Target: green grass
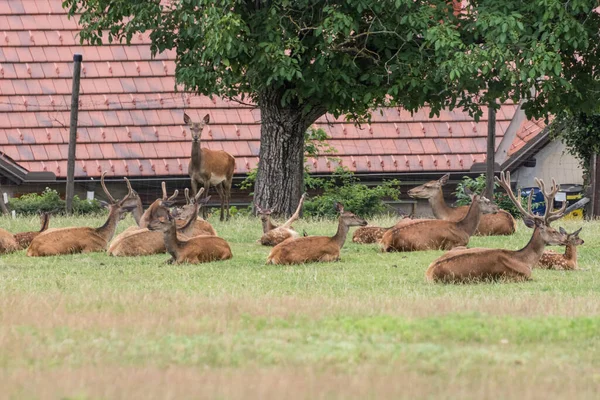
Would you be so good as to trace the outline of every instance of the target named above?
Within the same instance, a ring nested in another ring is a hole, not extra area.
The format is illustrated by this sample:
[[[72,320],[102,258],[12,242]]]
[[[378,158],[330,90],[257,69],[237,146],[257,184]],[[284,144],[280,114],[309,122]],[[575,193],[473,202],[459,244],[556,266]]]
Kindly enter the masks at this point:
[[[424,270],[442,251],[381,254],[376,245],[355,245],[348,240],[342,252],[342,262],[293,266],[264,265],[269,249],[255,243],[261,233],[259,220],[241,217],[224,224],[211,219],[220,236],[231,242],[233,260],[199,265],[165,265],[166,255],[135,258],[114,258],[103,253],[30,259],[21,252],[0,257],[0,387],[7,398],[383,398],[597,398],[600,394],[600,266],[600,223],[560,221],[569,232],[584,224],[581,236],[586,242],[579,250],[579,266],[589,270],[575,272],[534,270],[532,281],[521,283],[493,283],[469,285],[438,285],[425,283]],[[522,224],[512,237],[474,237],[469,246],[517,249],[526,244],[532,232]],[[298,221],[296,228],[312,234],[334,234],[336,227],[332,221]],[[0,226],[13,232],[36,229],[37,218],[12,220],[0,218]],[[51,220],[52,227],[103,223],[102,219],[64,218]],[[383,226],[391,225],[392,219],[382,218],[371,223]],[[120,223],[119,232],[132,223],[130,217]]]

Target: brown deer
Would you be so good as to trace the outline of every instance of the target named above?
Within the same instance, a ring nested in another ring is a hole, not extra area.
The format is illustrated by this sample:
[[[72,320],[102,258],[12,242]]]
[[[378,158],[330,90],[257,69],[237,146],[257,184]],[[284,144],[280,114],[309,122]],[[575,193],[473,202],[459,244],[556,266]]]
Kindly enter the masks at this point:
[[[282,225],[280,226],[273,224],[270,217],[274,209],[264,209],[256,204],[256,208],[262,222],[263,228],[263,234],[259,241],[262,245],[269,246],[274,246],[290,238],[298,238],[300,235],[291,225],[299,218],[303,203],[307,195],[305,192],[301,197],[295,213]]]
[[[542,216],[534,215],[531,210],[532,202],[531,193],[529,197],[526,211],[521,204],[520,197],[516,199],[510,186],[510,172],[505,174],[501,172],[501,179],[495,178],[505,190],[511,200],[520,212],[527,226],[534,228],[533,234],[528,244],[522,249],[515,251],[503,249],[486,249],[482,248],[464,249],[456,249],[445,254],[430,264],[425,275],[427,281],[456,282],[470,282],[482,280],[499,279],[514,281],[521,281],[530,279],[532,267],[537,264],[542,255],[546,245],[565,245],[568,236],[550,227],[551,222],[562,217],[568,203],[564,202],[560,210],[555,211],[552,206],[555,196],[559,189],[554,180],[550,192],[546,192],[543,181],[536,179],[537,184],[542,190],[547,206],[546,213]]]
[[[578,236],[582,228],[570,234],[569,234],[562,228],[560,228],[560,233],[567,235],[565,254],[560,254],[550,250],[544,252],[536,267],[545,269],[568,270],[578,270],[577,255],[577,246],[584,244],[584,240]]]
[[[162,205],[152,210],[151,220],[148,228],[152,231],[162,232],[164,243],[168,253],[173,257],[167,263],[199,263],[222,260],[226,260],[232,258],[231,250],[228,243],[222,238],[215,236],[199,236],[188,239],[181,239],[177,234],[176,220],[171,214],[167,207]],[[184,229],[194,223],[198,210],[196,209],[195,213],[190,216],[183,228]]]
[[[464,218],[457,222],[445,220],[430,219],[418,220],[405,224],[387,231],[381,239],[382,251],[386,252],[397,251],[416,251],[442,249],[448,250],[458,246],[466,246],[478,225],[482,214],[494,213],[498,211],[498,207],[484,196],[472,195],[472,202],[467,213]]]
[[[50,214],[46,212],[43,212],[40,217],[41,219],[41,227],[39,231],[33,231],[17,233],[14,235],[15,239],[18,243],[19,249],[24,249],[28,247],[34,238],[40,234],[48,229],[49,223]]]
[[[19,245],[15,238],[13,234],[4,229],[0,228],[0,254],[5,254],[10,253],[16,251],[20,249]]]
[[[428,199],[435,217],[439,219],[446,220],[457,221],[463,218],[468,213],[469,206],[462,206],[454,208],[447,205],[443,196],[442,188],[447,182],[449,178],[448,173],[438,180],[434,180],[412,189],[407,192],[410,197],[422,199]],[[477,228],[475,235],[487,236],[490,235],[512,235],[516,230],[516,222],[510,213],[500,209],[497,213],[483,215]]]
[[[344,244],[350,227],[353,226],[364,226],[368,223],[359,217],[350,212],[345,212],[343,207],[340,203],[336,203],[336,209],[340,214],[337,232],[333,237],[321,236],[310,236],[287,240],[275,246],[271,251],[267,259],[267,264],[300,264],[310,262],[325,262],[336,261],[340,259],[340,251]]]
[[[82,253],[105,251],[109,242],[114,235],[118,222],[125,214],[131,210],[123,206],[124,204],[132,194],[132,189],[128,179],[124,178],[128,187],[128,193],[121,201],[116,201],[105,187],[104,178],[107,172],[103,172],[101,179],[101,185],[109,201],[109,214],[106,223],[102,226],[98,228],[84,227],[72,227],[49,230],[40,234],[34,238],[29,247],[27,252],[27,256],[46,256],[67,254]]]
[[[177,216],[176,216],[178,228],[182,227],[191,215],[194,212],[198,212],[196,204],[200,207],[204,206],[209,201],[211,196],[207,196],[200,200],[200,198],[205,188],[201,188],[195,196],[190,197],[188,187],[184,191],[186,200],[186,205],[182,207]],[[190,237],[205,235],[218,236],[216,231],[210,223],[197,215],[196,221],[192,225],[190,232],[186,235]]]
[[[224,209],[226,206],[227,221],[230,217],[229,208],[230,195],[235,164],[235,158],[230,154],[221,150],[212,150],[200,147],[200,140],[202,131],[205,125],[209,123],[210,119],[209,114],[206,114],[203,120],[199,123],[193,122],[188,115],[184,113],[184,121],[190,128],[192,139],[192,151],[188,171],[191,179],[192,195],[195,196],[201,184],[205,190],[205,196],[208,196],[208,192],[211,184],[215,187],[221,200],[221,207],[220,220],[224,221]],[[206,207],[203,210],[203,216],[206,220]]]
[[[360,227],[356,230],[354,232],[352,240],[355,243],[362,244],[366,244],[379,243],[383,237],[386,232],[391,229],[399,227],[410,223],[415,220],[409,217],[405,217],[397,222],[396,224],[390,227],[384,228],[385,227],[370,226]]]

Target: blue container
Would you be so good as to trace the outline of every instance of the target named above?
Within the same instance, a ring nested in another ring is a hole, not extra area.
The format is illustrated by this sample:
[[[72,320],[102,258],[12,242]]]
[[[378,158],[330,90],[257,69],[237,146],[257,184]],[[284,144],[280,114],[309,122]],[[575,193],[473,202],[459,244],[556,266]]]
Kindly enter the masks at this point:
[[[540,204],[536,207],[532,207],[533,213],[537,215],[544,215],[546,208],[545,200],[542,191],[537,187],[531,187],[527,188],[521,188],[521,196],[526,199],[533,190],[532,202],[533,204],[538,203]]]

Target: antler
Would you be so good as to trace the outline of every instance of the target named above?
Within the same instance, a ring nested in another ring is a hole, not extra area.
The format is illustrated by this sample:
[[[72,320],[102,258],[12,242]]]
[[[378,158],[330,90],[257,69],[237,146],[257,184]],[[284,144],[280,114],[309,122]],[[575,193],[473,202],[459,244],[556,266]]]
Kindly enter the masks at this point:
[[[104,178],[107,173],[108,172],[104,171],[101,176],[101,185],[111,204],[115,204],[116,202],[116,200],[115,200],[107,189],[104,180]],[[131,191],[131,187],[129,185],[129,187]]]
[[[123,199],[119,201],[119,205],[121,205],[127,200],[134,195],[135,191],[133,191],[131,184],[128,178],[127,177],[123,177],[126,182],[128,189],[128,193]],[[113,198],[113,204],[116,203]],[[106,189],[104,186],[104,190],[106,191]]]
[[[193,199],[195,203],[196,202],[197,202],[204,191],[204,188],[203,187],[199,189],[197,193],[194,197]]]
[[[553,205],[555,197],[559,190],[559,187],[553,177],[552,180],[552,186],[550,192],[546,192],[545,185],[542,179],[535,178],[536,183],[541,190],[543,194],[544,198],[546,202],[546,210],[543,218],[547,225],[551,223],[551,222],[561,218],[563,216],[567,206],[567,201],[564,201],[562,206],[559,210],[555,211]]]
[[[186,204],[190,204],[191,202],[191,200],[189,196],[189,189],[187,188],[185,188],[184,191],[186,202]]]
[[[501,171],[500,178],[495,177],[496,182],[502,187],[503,187],[510,199],[522,215],[524,217],[532,219],[536,216],[531,211],[532,205],[532,200],[533,190],[529,195],[528,200],[527,211],[523,208],[520,200],[521,198],[520,193],[518,198],[516,198],[511,188],[510,183],[510,172],[506,170],[506,173]]]
[[[162,194],[162,200],[165,201],[170,201],[177,197],[179,192],[178,192],[177,188],[174,192],[172,196],[168,197],[168,195],[166,189],[166,182],[164,181],[161,182]]]

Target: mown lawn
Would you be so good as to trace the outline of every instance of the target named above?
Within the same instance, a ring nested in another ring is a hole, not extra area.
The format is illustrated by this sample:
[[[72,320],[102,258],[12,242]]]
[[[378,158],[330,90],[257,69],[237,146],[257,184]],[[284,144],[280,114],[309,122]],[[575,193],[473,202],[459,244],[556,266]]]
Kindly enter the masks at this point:
[[[474,398],[600,398],[600,223],[562,222],[569,232],[584,224],[581,236],[586,242],[580,249],[580,266],[587,271],[571,272],[534,270],[533,282],[466,285],[437,285],[424,283],[424,270],[441,252],[381,254],[375,245],[356,245],[347,240],[341,262],[280,267],[264,265],[269,249],[256,243],[261,231],[259,220],[241,217],[224,224],[211,219],[219,234],[230,242],[234,256],[230,261],[200,265],[164,265],[167,255],[139,258],[116,258],[101,254],[28,259],[23,252],[0,257],[0,398],[73,398],[77,399],[152,398]],[[470,246],[520,248],[526,244],[532,232],[521,223],[517,234],[511,237],[473,238]],[[295,227],[311,234],[334,234],[336,223],[299,221]],[[37,218],[12,220],[0,218],[0,226],[14,232],[37,228]],[[84,218],[52,219],[52,227],[88,224]],[[372,222],[389,227],[394,221],[387,217]],[[130,217],[120,223],[119,231],[133,223]],[[103,218],[94,218],[93,224],[101,225]]]

